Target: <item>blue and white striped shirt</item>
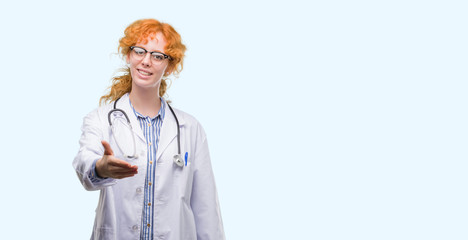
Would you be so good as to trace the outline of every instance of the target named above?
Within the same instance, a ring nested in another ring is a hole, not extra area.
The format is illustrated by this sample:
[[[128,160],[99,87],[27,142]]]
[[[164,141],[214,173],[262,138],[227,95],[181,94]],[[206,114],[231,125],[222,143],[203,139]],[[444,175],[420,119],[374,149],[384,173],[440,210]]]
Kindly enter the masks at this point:
[[[141,223],[141,232],[140,239],[145,240],[153,239],[153,230],[154,198],[155,200],[154,192],[155,186],[154,181],[155,179],[156,157],[161,129],[165,114],[166,102],[161,97],[161,107],[158,113],[158,115],[153,118],[147,116],[143,116],[134,109],[130,101],[130,104],[139,122],[147,143],[147,168],[145,184],[144,199]]]

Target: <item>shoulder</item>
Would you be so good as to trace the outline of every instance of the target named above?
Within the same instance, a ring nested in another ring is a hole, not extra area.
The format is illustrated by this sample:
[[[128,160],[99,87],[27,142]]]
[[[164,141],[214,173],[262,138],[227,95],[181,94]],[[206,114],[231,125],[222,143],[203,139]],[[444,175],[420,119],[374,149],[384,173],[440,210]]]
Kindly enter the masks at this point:
[[[179,121],[179,124],[182,125],[189,127],[194,127],[201,126],[200,122],[192,115],[188,113],[177,108],[171,106]]]
[[[172,107],[172,108],[177,116],[177,118],[182,120],[187,124],[199,124],[199,121],[192,115],[186,112],[174,107]]]
[[[113,102],[109,103],[107,103],[97,107],[87,114],[88,115],[100,115],[107,114],[113,107]]]
[[[188,113],[177,108],[171,106],[178,119],[180,124],[182,128],[184,128],[197,135],[203,138],[205,138],[205,132],[200,122],[192,115]]]
[[[113,101],[112,103],[108,103],[95,108],[91,111],[84,117],[84,121],[87,122],[95,122],[106,123],[103,121],[107,121],[107,116],[109,112],[113,107]]]

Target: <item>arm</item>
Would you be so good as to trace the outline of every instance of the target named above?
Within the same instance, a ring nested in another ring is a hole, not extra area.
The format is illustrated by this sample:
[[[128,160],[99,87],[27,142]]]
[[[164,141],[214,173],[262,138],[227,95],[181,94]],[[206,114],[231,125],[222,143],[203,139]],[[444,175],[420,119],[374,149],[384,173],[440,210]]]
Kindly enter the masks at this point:
[[[73,162],[73,166],[77,174],[79,179],[86,190],[98,190],[111,185],[115,184],[115,180],[111,178],[101,178],[96,175],[95,168],[97,161],[101,159],[104,154],[104,148],[101,143],[101,139],[103,139],[103,132],[98,110],[95,110],[87,115],[83,120],[82,133],[79,143],[80,143],[80,148],[78,153]]]
[[[192,162],[195,166],[191,203],[192,209],[194,214],[197,232],[197,239],[204,240],[220,240],[225,239],[225,237],[221,215],[215,182],[210,159],[208,145],[203,129],[200,128],[200,134],[198,134],[197,144],[195,158]]]
[[[107,125],[103,124],[99,117],[100,116],[97,109],[89,114],[84,119],[82,129],[82,135],[80,141],[80,149],[73,163],[73,165],[82,184],[87,190],[98,190],[116,183],[115,179],[120,179],[133,176],[138,173],[138,167],[128,163],[115,157],[111,148],[108,142],[100,140],[104,138],[102,129],[107,129]]]

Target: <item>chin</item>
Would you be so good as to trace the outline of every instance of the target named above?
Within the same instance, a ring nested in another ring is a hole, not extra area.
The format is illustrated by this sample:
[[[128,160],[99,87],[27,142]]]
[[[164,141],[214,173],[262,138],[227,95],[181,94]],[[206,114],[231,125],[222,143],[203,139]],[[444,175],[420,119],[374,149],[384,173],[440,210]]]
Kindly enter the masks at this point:
[[[149,80],[143,79],[137,79],[139,78],[133,80],[133,82],[132,87],[145,88],[159,88],[159,87],[161,80],[158,81],[154,79],[147,79]]]

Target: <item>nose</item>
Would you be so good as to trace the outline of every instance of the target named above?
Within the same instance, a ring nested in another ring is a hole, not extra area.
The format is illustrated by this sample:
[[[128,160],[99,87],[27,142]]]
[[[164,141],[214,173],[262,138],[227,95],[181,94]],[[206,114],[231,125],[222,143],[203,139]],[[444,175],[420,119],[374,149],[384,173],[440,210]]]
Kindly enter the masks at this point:
[[[149,67],[150,65],[151,67],[151,54],[149,53],[147,53],[142,60],[142,64]]]

